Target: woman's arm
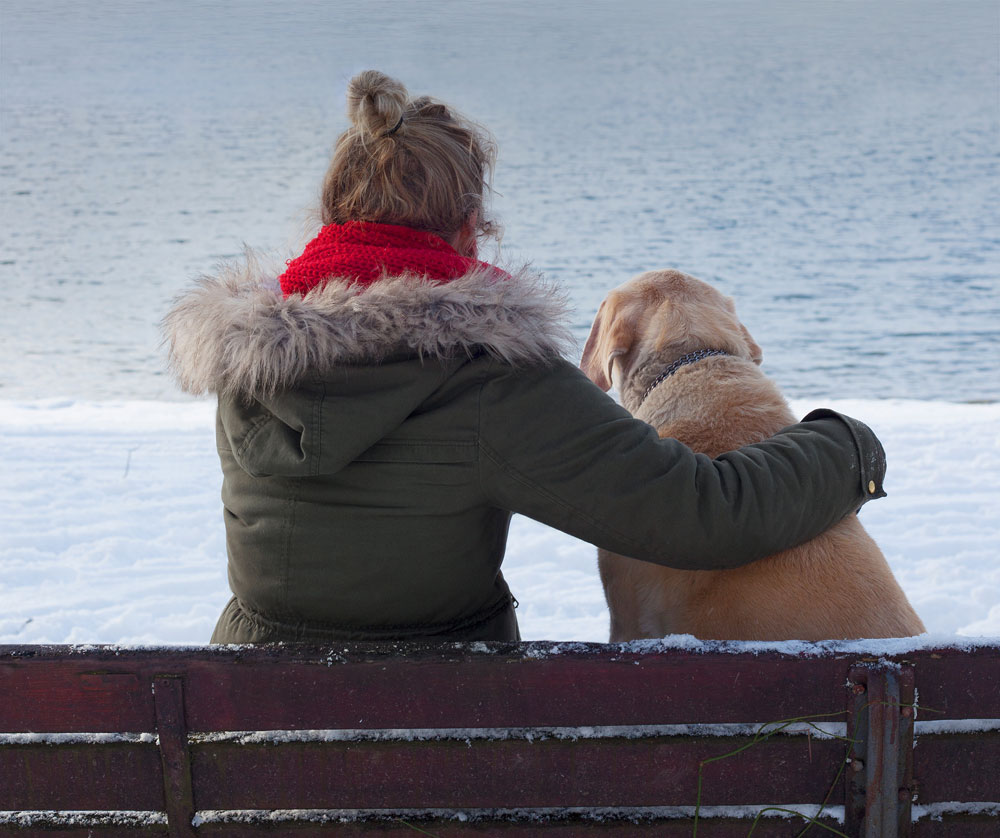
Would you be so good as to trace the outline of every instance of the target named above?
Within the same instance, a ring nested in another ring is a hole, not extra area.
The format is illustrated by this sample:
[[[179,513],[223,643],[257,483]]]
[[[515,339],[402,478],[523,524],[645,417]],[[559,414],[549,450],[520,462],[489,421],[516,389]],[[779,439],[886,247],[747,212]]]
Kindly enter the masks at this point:
[[[659,439],[654,429],[631,416],[569,364],[515,371],[492,376],[481,389],[479,425],[480,477],[484,493],[495,505],[523,514],[614,552],[680,569],[730,569],[813,538],[872,498],[881,497],[885,465],[883,448],[867,426],[829,410],[813,411],[804,421],[783,430],[770,439],[711,459],[671,439]]]

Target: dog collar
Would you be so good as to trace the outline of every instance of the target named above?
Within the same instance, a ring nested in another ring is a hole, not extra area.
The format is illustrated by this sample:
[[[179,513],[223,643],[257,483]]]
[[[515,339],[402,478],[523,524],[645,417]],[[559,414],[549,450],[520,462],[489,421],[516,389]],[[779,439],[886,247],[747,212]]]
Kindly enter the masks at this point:
[[[731,354],[721,349],[702,349],[682,356],[669,365],[646,389],[639,402],[640,407],[653,390],[683,366],[694,363],[707,357]]]

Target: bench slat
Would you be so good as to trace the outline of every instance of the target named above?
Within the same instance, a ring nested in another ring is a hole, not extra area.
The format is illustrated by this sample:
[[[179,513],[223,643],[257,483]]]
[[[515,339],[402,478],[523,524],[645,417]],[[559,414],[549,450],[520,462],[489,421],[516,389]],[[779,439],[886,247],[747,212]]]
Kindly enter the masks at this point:
[[[282,826],[281,834],[304,838],[382,838],[417,838],[425,833],[440,838],[464,838],[499,835],[505,838],[538,838],[541,832],[555,838],[682,838],[691,838],[693,820],[676,818],[632,823],[626,820],[597,822],[574,819],[536,823],[515,823],[499,821],[480,821],[465,823],[448,820],[413,819],[407,822],[384,822],[360,824],[347,823],[320,825]],[[707,838],[746,838],[752,824],[752,819],[701,819],[697,835]],[[753,832],[753,838],[793,838],[800,834],[807,821],[797,818],[777,820],[766,817]],[[233,838],[256,834],[274,834],[261,825],[211,823],[199,827],[199,835]],[[814,826],[813,831],[820,835],[831,835]],[[836,828],[836,822],[828,820],[820,821]]]
[[[222,668],[194,664],[190,670],[189,724],[193,730],[258,729],[269,725],[283,729],[342,728],[439,728],[632,725],[685,723],[696,717],[706,723],[770,721],[823,710],[840,711],[847,666],[841,661],[810,662],[812,667],[787,661],[780,674],[772,661],[712,660],[697,657],[661,658],[626,656],[616,661],[591,655],[544,660],[477,658],[460,663],[411,663],[403,659],[383,664],[351,664],[332,667],[276,667],[272,674],[237,666]],[[242,699],[249,693],[256,697],[252,704]]]
[[[155,743],[114,743],[95,745],[82,744],[62,745],[6,745],[0,748],[0,810],[111,810],[158,811],[164,808],[163,785],[159,753]]]
[[[153,704],[149,678],[142,667],[116,663],[112,655],[72,658],[65,660],[5,659],[0,650],[0,733],[43,732],[155,732]]]
[[[67,655],[66,647],[42,647],[30,657],[12,658],[0,646],[0,732],[45,731],[138,732],[156,729],[149,682],[157,674],[185,675],[188,723],[192,730],[301,729],[344,727],[396,728],[546,726],[685,723],[696,717],[703,723],[772,721],[838,707],[845,673],[858,654],[796,659],[774,654],[703,655],[672,652],[660,655],[615,654],[581,645],[583,651],[536,658],[522,646],[485,655],[462,650],[415,650],[407,659],[367,652],[363,645],[333,651],[307,647],[300,649],[187,650],[147,652],[121,650]],[[1000,648],[989,647],[960,653],[924,651],[905,656],[916,665],[924,718],[1000,718]]]
[[[60,838],[129,838],[168,838],[167,827],[163,825],[137,826],[119,826],[108,824],[101,824],[97,826],[66,826],[61,822],[48,825],[41,824],[30,827],[17,827],[11,824],[0,823],[0,836],[17,836],[17,838],[51,838],[54,834]],[[414,838],[420,833],[413,833]]]
[[[635,725],[686,723],[696,718],[701,723],[768,722],[826,711],[841,721],[848,660],[831,658],[798,660],[766,655],[701,656],[683,654],[609,657],[607,652],[556,656],[542,660],[524,656],[470,655],[339,663],[316,659],[291,662],[260,654],[232,655],[184,652],[175,654],[102,656],[28,660],[0,664],[0,733],[31,731],[143,732],[156,729],[149,683],[158,674],[184,675],[188,728],[195,731],[340,728],[433,728]]]
[[[919,688],[919,705],[928,709],[920,713],[919,718],[928,720],[976,718],[993,719],[1000,718],[1000,645],[957,652],[953,650],[928,651],[906,656],[915,663],[916,677]]]
[[[284,743],[275,745],[204,744],[192,747],[192,766],[198,809],[283,808],[398,808],[443,807],[472,808],[696,805],[699,762],[734,750],[746,742],[743,738],[700,739],[670,738],[630,739],[469,741]],[[737,755],[704,767],[702,805],[809,803],[822,801],[833,785],[847,747],[837,740],[807,741],[805,737],[777,736]]]
[[[918,785],[919,803],[1000,801],[1000,731],[985,731],[968,734],[939,734],[918,736],[914,750],[914,777]]]
[[[439,838],[468,838],[472,836],[502,835],[506,838],[537,838],[540,827],[555,838],[679,838],[691,838],[693,822],[688,819],[659,820],[636,823],[616,821],[596,823],[573,820],[538,823],[481,822],[471,823],[413,818],[409,826],[402,822],[372,823],[282,824],[279,831],[275,824],[205,823],[199,827],[198,834],[218,838],[240,838],[251,835],[290,835],[296,838],[415,838],[421,834],[414,826]],[[939,820],[922,819],[913,824],[912,838],[996,838],[997,818],[984,815],[945,815]],[[714,819],[700,820],[698,834],[711,838],[746,838],[752,820]],[[769,818],[762,820],[753,833],[754,838],[792,838],[800,833],[805,821],[798,819],[778,821]],[[136,827],[101,825],[99,834],[104,838],[166,838],[168,830],[164,826]],[[21,827],[0,823],[0,835],[15,835],[19,838],[47,838],[53,834],[53,827]],[[60,827],[56,834],[64,838],[94,838],[95,827]],[[836,822],[821,820],[830,826],[843,830]],[[815,827],[811,830],[820,835],[831,834]]]
[[[998,831],[997,816],[984,815],[945,815],[932,819],[920,819],[912,825],[911,838],[996,838]]]

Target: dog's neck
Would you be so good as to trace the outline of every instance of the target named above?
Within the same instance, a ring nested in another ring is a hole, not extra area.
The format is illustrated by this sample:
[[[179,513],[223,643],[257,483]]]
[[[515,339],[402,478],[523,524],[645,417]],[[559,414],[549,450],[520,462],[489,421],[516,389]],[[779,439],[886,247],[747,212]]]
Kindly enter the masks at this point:
[[[702,349],[680,356],[664,367],[661,361],[651,359],[634,370],[630,373],[627,387],[622,388],[621,395],[623,405],[631,412],[635,414],[653,391],[681,368],[709,357],[728,356],[732,353],[719,349]]]

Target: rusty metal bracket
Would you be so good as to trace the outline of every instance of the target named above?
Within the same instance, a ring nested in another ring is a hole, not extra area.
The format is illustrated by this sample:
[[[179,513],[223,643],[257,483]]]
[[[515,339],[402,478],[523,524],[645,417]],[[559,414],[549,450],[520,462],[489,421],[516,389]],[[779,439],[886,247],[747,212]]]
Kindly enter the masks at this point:
[[[845,823],[848,833],[866,838],[909,838],[911,831],[913,722],[914,718],[914,673],[912,665],[881,661],[859,662],[850,668],[848,683],[848,737],[851,741],[845,791]]]
[[[193,838],[196,834],[192,822],[195,812],[193,795],[188,737],[184,711],[183,678],[176,676],[156,676],[153,680],[153,689],[157,729],[163,774],[165,803],[170,838]]]

